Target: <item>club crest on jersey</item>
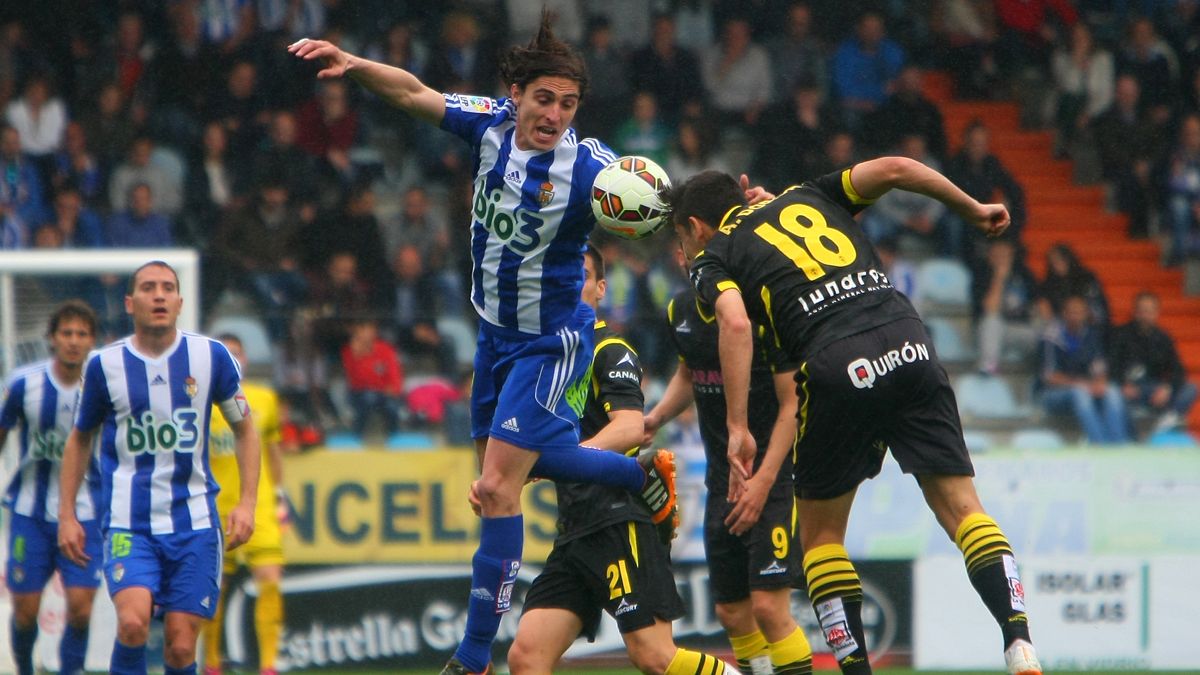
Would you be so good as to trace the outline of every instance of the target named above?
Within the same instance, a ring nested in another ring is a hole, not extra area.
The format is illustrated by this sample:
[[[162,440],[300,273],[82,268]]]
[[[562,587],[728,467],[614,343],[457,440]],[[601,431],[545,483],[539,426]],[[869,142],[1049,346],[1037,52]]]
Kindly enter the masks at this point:
[[[540,206],[544,208],[552,201],[555,195],[554,190],[554,185],[549,182],[545,182],[540,185],[538,199]]]
[[[185,392],[189,398],[194,398],[198,393],[198,388],[196,380],[193,377],[189,376],[185,379]]]

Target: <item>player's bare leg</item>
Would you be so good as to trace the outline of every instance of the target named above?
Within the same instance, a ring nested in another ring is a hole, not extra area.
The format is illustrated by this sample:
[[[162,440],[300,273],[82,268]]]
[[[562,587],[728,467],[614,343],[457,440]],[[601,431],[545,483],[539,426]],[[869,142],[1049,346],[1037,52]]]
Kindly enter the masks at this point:
[[[10,628],[11,646],[13,650],[15,666],[19,675],[34,674],[32,658],[33,650],[38,633],[38,624],[37,620],[42,593],[36,593],[17,593],[12,595],[13,611]]]
[[[197,643],[203,619],[196,615],[184,612],[167,612],[164,619],[164,659],[167,675],[177,672],[195,674]]]
[[[524,613],[521,617],[516,638],[508,653],[508,667],[512,675],[550,675],[561,657],[579,635],[583,627],[582,622],[574,612],[564,609],[540,608]]]
[[[674,642],[670,622],[658,619],[655,624],[623,635],[629,657],[635,668],[646,675],[693,675],[697,673],[705,673],[713,675],[735,675],[738,671],[713,656],[677,647]]]
[[[796,623],[791,613],[791,589],[787,587],[767,590],[752,590],[750,600],[754,618],[762,634],[767,639],[771,670],[777,675],[805,675],[812,672],[812,649],[803,631]]]
[[[929,474],[917,476],[927,502],[942,527],[963,553],[971,583],[1001,628],[1006,661],[1010,672],[1016,675],[1040,675],[1041,668],[1031,643],[1022,587],[1011,546],[995,520],[985,513],[971,477]]]
[[[741,601],[715,604],[715,614],[730,640],[737,666],[746,674],[771,672],[767,640],[755,620],[751,600],[747,598]]]
[[[797,508],[802,545],[805,552],[803,563],[810,598],[827,643],[834,654],[843,673],[847,675],[871,674],[861,614],[863,596],[861,582],[844,546],[849,517],[856,491],[855,489],[828,500],[797,499]]]
[[[59,650],[61,672],[68,673],[83,672],[86,655],[92,611],[96,589],[85,587],[66,586],[65,590],[67,613],[66,623]]]
[[[140,675],[147,671],[145,650],[148,637],[152,606],[152,597],[149,589],[142,587],[130,587],[117,592],[113,597],[117,618],[117,637],[111,660],[110,673],[122,675],[126,673]]]

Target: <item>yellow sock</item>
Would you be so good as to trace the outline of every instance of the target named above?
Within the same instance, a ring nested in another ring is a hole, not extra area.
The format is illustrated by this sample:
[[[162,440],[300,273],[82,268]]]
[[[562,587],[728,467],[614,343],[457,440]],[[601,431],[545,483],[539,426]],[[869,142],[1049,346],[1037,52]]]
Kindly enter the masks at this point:
[[[767,652],[768,644],[765,637],[760,630],[749,634],[741,636],[730,636],[730,641],[735,659],[739,668],[744,673],[751,673],[751,660]]]
[[[957,545],[963,553],[969,574],[973,574],[980,568],[997,561],[1005,554],[1012,556],[1012,550],[1005,536],[994,519],[983,513],[972,513],[962,520],[955,537]]]
[[[223,585],[218,599],[216,609],[213,619],[203,623],[202,632],[204,644],[204,658],[203,662],[206,667],[219,667],[221,663],[221,645],[225,596],[225,589]]]
[[[678,648],[664,675],[722,675],[726,672],[725,663],[713,656],[680,648]]]
[[[812,650],[802,629],[797,627],[793,632],[780,641],[769,644],[770,658],[775,675],[808,675],[812,673]]]
[[[274,669],[276,660],[283,619],[283,602],[279,582],[258,582],[258,596],[255,609],[255,624],[258,641],[260,657],[260,669]]]

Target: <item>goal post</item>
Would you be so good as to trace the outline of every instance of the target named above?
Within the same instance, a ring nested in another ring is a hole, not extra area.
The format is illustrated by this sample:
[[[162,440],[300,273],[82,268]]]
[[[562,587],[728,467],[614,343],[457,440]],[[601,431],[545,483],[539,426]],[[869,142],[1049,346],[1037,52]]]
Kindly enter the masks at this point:
[[[169,249],[71,249],[0,251],[0,350],[2,354],[0,365],[6,377],[17,365],[17,346],[18,340],[16,318],[18,305],[22,300],[16,290],[16,276],[65,276],[112,274],[128,275],[145,263],[154,260],[160,260],[172,266],[178,274],[184,301],[178,324],[182,330],[195,331],[200,327],[199,314],[200,282],[199,256],[195,249],[173,248]]]

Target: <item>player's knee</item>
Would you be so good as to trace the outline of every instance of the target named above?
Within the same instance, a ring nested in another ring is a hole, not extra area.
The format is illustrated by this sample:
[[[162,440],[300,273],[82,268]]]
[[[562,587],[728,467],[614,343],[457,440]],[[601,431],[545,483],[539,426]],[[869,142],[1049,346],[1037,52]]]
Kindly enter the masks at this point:
[[[90,603],[86,603],[78,606],[69,606],[67,613],[67,623],[73,628],[77,630],[82,630],[88,628],[90,622],[92,607]]]
[[[519,513],[520,503],[520,484],[513,486],[504,481],[494,477],[485,475],[476,484],[476,492],[480,500],[484,515],[494,514],[503,515],[514,509]]]
[[[173,668],[185,668],[195,662],[195,644],[181,640],[177,640],[168,644],[164,650],[164,659],[167,665]]]
[[[731,635],[744,635],[754,631],[754,620],[749,603],[742,601],[732,603],[719,603],[715,605],[715,615],[725,631]]]
[[[635,668],[645,675],[663,675],[666,671],[675,655],[677,648],[672,642],[654,643],[643,641],[627,643],[628,656]]]
[[[135,646],[144,645],[148,639],[149,625],[149,617],[139,612],[127,610],[118,614],[118,638],[121,643],[128,646]]]
[[[537,675],[541,673],[551,673],[553,664],[545,664],[532,640],[518,633],[518,637],[511,646],[508,655],[508,665],[511,675]]]
[[[14,607],[13,616],[13,623],[18,630],[27,630],[37,625],[39,606],[35,604],[28,606],[24,604],[19,604]]]
[[[751,602],[754,619],[765,634],[776,635],[789,633],[796,626],[790,612],[790,597],[786,594],[779,594],[767,592],[752,593]]]

